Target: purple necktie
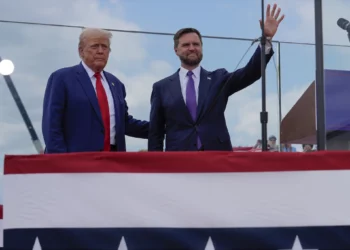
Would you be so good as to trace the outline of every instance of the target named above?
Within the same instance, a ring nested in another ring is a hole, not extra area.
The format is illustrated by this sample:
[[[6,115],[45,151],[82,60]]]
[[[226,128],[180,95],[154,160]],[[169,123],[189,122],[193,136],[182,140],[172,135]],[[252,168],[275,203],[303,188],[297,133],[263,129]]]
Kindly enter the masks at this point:
[[[193,73],[192,71],[188,71],[187,75],[189,79],[187,84],[186,91],[186,104],[192,117],[193,121],[197,120],[196,119],[197,113],[196,115],[197,107],[196,94],[194,82],[193,77]],[[201,142],[199,137],[197,134],[197,147],[200,148],[201,146]]]

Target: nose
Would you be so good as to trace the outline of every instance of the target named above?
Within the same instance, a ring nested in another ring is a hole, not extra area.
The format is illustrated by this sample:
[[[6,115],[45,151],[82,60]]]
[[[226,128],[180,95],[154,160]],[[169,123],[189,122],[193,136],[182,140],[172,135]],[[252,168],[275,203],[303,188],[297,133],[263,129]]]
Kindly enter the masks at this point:
[[[103,53],[104,51],[104,50],[102,46],[98,46],[97,52],[99,53]]]
[[[194,49],[195,51],[195,47],[192,43],[189,47],[189,50],[193,51]]]

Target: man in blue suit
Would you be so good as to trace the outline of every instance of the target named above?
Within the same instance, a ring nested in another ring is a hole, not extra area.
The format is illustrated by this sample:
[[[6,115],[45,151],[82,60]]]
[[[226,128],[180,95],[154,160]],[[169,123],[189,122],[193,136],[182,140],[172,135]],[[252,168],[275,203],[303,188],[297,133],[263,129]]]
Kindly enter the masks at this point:
[[[86,29],[80,34],[79,50],[79,54],[82,60],[80,64],[70,67],[60,69],[51,74],[48,81],[44,98],[43,109],[42,130],[46,146],[45,153],[58,153],[81,152],[104,151],[126,151],[125,135],[134,137],[148,139],[149,123],[146,121],[135,120],[128,112],[128,108],[125,98],[126,94],[124,85],[118,78],[104,70],[108,60],[110,51],[110,42],[112,35],[110,32],[98,29]]]
[[[273,55],[271,40],[275,34],[280,23],[284,19],[284,14],[279,18],[280,10],[275,4],[270,12],[270,5],[267,6],[266,15],[266,20],[264,24],[264,33],[267,38],[266,51],[262,52],[259,46],[246,66],[234,72],[230,73],[224,69],[220,69],[210,72],[199,66],[202,59],[202,37],[198,30],[191,28],[180,29],[174,36],[174,49],[181,62],[181,68],[174,74],[153,84],[151,99],[150,126],[148,146],[148,151],[163,151],[163,141],[166,136],[165,151],[195,151],[199,150],[226,151],[233,151],[224,115],[229,96],[251,85],[261,77],[261,53],[266,53],[266,63]],[[229,79],[228,84],[224,84]]]

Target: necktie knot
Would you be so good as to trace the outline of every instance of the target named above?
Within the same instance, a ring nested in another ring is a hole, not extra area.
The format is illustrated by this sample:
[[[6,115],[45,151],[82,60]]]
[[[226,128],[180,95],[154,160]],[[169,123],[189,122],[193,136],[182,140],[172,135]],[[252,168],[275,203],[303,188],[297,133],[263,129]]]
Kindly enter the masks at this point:
[[[96,79],[101,79],[101,73],[100,72],[96,72],[94,75]]]
[[[193,72],[192,71],[188,71],[187,74],[187,76],[191,77],[193,74]]]

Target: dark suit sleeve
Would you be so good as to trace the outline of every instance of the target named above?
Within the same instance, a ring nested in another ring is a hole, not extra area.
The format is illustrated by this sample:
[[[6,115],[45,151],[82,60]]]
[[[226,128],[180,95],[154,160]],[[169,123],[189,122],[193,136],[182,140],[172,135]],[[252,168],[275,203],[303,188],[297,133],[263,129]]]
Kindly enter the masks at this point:
[[[148,138],[149,128],[149,122],[135,119],[128,112],[128,107],[127,103],[125,99],[126,97],[126,93],[124,85],[122,83],[122,88],[125,106],[125,134],[129,136],[137,138],[146,139]]]
[[[261,51],[260,47],[258,47],[253,55],[250,60],[245,67],[239,69],[234,72],[231,73],[225,72],[227,75],[226,79],[232,75],[227,87],[228,95],[229,96],[249,86],[261,78]],[[270,53],[266,55],[266,65],[270,60],[273,54],[273,52],[272,47]]]
[[[159,91],[160,91],[159,87],[155,83],[153,86],[151,97],[151,101],[150,122],[150,127],[148,143],[148,151],[163,151],[164,144],[165,126],[165,120]]]
[[[64,138],[63,128],[66,96],[65,89],[65,85],[61,77],[57,77],[53,72],[49,78],[45,92],[43,105],[43,109],[42,130],[44,139],[46,146],[45,153],[67,153],[67,147]]]

